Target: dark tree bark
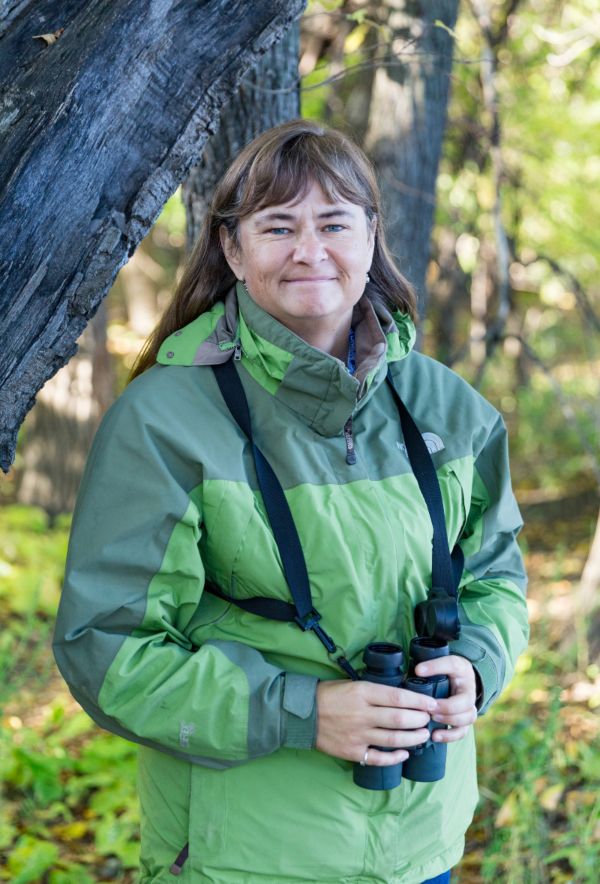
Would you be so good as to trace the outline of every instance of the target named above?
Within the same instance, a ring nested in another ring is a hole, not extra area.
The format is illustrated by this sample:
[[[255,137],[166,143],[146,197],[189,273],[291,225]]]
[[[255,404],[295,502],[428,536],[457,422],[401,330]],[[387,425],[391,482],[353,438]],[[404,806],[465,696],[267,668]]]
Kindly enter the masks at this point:
[[[300,116],[299,79],[298,69],[300,25],[295,23],[280,41],[271,48],[252,70],[243,77],[238,90],[222,109],[218,130],[206,143],[199,165],[193,169],[183,185],[183,196],[186,209],[187,227],[187,246],[189,252],[196,240],[215,186],[227,168],[243,147],[263,131],[271,127]]]
[[[165,201],[200,157],[205,141],[216,126],[222,104],[234,92],[240,76],[282,35],[303,10],[304,0],[266,0],[259,4],[227,0],[120,0],[11,2],[5,11],[0,46],[0,131],[5,136],[0,151],[0,303],[2,351],[0,357],[0,465],[5,471],[13,460],[17,431],[39,388],[75,353],[75,342],[97,309],[117,272],[149,229]],[[61,30],[65,30],[51,46],[33,36]]]
[[[446,119],[453,51],[453,39],[445,29],[435,24],[438,19],[452,30],[457,18],[458,0],[388,0],[377,7],[379,21],[390,28],[393,36],[388,52],[379,61],[373,84],[369,123],[365,146],[375,164],[383,194],[389,242],[400,267],[416,288],[421,297],[420,310],[423,315],[426,304],[426,276],[435,203],[435,186]]]

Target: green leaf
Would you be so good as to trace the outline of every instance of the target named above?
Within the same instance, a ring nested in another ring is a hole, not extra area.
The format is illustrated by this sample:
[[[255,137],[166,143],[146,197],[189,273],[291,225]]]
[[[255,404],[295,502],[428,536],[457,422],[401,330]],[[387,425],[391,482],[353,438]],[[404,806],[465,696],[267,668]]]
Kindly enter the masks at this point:
[[[49,873],[48,884],[94,884],[94,880],[88,873],[84,866],[78,864],[74,864],[66,870],[54,870]]]
[[[49,870],[58,858],[58,849],[54,844],[34,838],[28,835],[23,835],[10,853],[7,865],[10,872],[15,876],[11,878],[11,884],[28,884],[28,882],[39,882],[45,872]]]
[[[2,807],[0,811],[0,850],[7,848],[12,842],[18,831],[12,820],[7,808]]]
[[[367,9],[360,9],[346,15],[346,17],[349,21],[353,21],[361,25],[365,20],[367,15]]]
[[[457,40],[457,36],[456,32],[442,21],[437,18],[434,22],[435,26],[445,31],[455,40]]]

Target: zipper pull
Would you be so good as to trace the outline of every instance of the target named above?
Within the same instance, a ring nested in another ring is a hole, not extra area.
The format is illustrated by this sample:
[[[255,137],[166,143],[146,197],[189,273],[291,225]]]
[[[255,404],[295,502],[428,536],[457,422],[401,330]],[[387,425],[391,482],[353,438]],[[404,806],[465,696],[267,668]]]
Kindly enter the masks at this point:
[[[240,361],[241,359],[242,352],[241,341],[238,339],[235,344],[234,352],[234,356],[233,357],[235,361]]]
[[[171,866],[170,867],[170,871],[171,875],[176,876],[180,875],[186,862],[188,858],[189,852],[189,843],[186,843]]]
[[[343,430],[346,444],[346,460],[347,464],[352,465],[356,464],[357,460],[352,432],[352,416],[350,416],[345,425]]]

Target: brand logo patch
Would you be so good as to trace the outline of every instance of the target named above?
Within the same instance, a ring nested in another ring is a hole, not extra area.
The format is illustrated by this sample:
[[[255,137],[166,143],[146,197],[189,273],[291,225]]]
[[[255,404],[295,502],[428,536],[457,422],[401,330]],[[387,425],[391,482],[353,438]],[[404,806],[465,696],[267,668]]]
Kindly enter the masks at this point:
[[[424,440],[428,449],[431,454],[443,450],[445,446],[442,440],[439,436],[431,432],[427,432],[422,434]]]
[[[429,432],[424,432],[422,436],[430,455],[445,449],[445,446],[442,439],[437,434]],[[405,444],[397,442],[397,447],[407,455],[407,450]]]

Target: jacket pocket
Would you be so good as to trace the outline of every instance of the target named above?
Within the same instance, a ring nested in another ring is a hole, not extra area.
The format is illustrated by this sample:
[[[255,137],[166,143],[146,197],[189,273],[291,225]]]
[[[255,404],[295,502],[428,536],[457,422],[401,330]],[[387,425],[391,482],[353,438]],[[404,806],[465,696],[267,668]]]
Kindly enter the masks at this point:
[[[227,771],[223,771],[198,765],[193,765],[191,775],[189,836],[188,854],[180,853],[180,857],[184,854],[185,861],[183,866],[187,874],[192,874],[190,880],[210,869],[218,869],[222,867],[226,850],[228,831]]]
[[[141,745],[138,750],[138,790],[140,806],[141,853],[140,860],[140,882],[162,882],[171,880],[169,869],[189,836],[192,763]]]
[[[464,483],[465,479],[461,477],[460,471],[451,464],[446,464],[437,471],[437,475],[443,501],[450,551],[460,538],[466,524],[469,507],[470,491],[466,488]]]

